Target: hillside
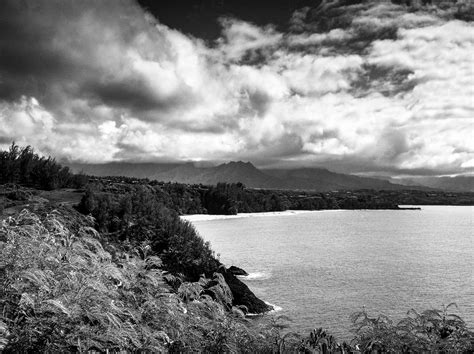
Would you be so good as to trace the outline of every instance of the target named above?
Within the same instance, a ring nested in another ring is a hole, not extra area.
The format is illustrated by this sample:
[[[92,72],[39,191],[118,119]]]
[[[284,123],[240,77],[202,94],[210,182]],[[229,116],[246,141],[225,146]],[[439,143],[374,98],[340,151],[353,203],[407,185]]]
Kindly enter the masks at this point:
[[[120,176],[140,178],[148,178],[158,173],[170,170],[179,166],[182,164],[170,163],[136,163],[114,162],[112,163],[99,164],[81,163],[69,163],[67,164],[73,172],[96,176]]]
[[[421,190],[428,190],[437,189],[455,192],[474,192],[474,176],[397,178],[381,177],[365,177],[333,172],[323,168],[267,169],[259,169],[250,162],[232,161],[212,167],[197,167],[192,163],[125,163],[119,162],[103,164],[85,164],[73,163],[68,165],[73,172],[96,176],[120,176],[138,178],[147,178],[151,180],[192,184],[215,185],[220,182],[231,183],[236,183],[240,182],[251,188],[298,190],[307,190],[321,192],[340,190],[356,190],[363,189],[386,190],[402,190],[406,189]]]
[[[291,170],[282,170],[274,169],[264,170],[264,172],[285,182],[285,189],[301,189],[322,191],[339,190],[374,189],[379,190],[397,190],[406,189],[406,186],[402,186],[385,181],[372,178],[362,177],[337,173],[332,172],[326,169],[318,168],[303,168]]]
[[[203,168],[198,168],[191,164],[182,165],[171,170],[153,175],[152,178],[161,181],[166,181],[193,184],[197,184],[214,185],[220,182],[233,183],[241,182],[249,187],[256,188],[282,188],[283,182],[262,172],[249,162],[245,163],[240,161],[238,162],[230,162],[213,167]]]
[[[142,178],[160,181],[193,184],[215,185],[220,182],[231,183],[242,183],[250,188],[307,190],[318,191],[371,189],[382,190],[397,190],[406,189],[406,186],[402,186],[375,178],[360,177],[332,172],[326,169],[318,168],[284,169],[258,169],[251,162],[234,161],[213,167],[196,167],[193,163],[177,164],[151,164],[115,163],[94,165],[90,164],[70,164],[73,171],[98,176],[120,176]]]
[[[393,182],[412,186],[416,185],[439,189],[447,191],[460,192],[474,192],[474,176],[458,176],[454,177],[420,177],[397,179],[392,179]]]

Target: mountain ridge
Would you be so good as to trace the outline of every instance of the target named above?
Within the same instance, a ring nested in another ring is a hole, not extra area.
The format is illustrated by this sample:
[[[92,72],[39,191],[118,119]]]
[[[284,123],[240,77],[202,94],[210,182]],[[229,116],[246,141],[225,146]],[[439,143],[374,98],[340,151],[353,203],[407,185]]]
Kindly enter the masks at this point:
[[[323,168],[272,169],[259,169],[250,162],[236,161],[232,161],[211,167],[197,167],[192,163],[135,163],[112,163],[95,165],[91,164],[68,164],[74,172],[82,172],[86,174],[101,176],[119,176],[145,178],[166,182],[174,182],[192,184],[214,185],[220,182],[233,183],[241,182],[249,188],[272,189],[284,189],[321,191],[366,189],[389,190],[398,190],[416,187],[409,187],[374,178],[363,177],[333,172]]]
[[[290,189],[301,189],[318,190],[318,186],[323,185],[325,190],[339,190],[370,189],[406,189],[406,186],[402,187],[401,185],[395,184],[389,181],[384,181],[371,178],[333,172],[323,168],[300,168],[296,169],[285,170],[275,169],[263,170],[273,176],[278,176],[287,180],[290,185]]]
[[[177,163],[146,163],[116,162],[101,164],[73,163],[66,164],[76,173],[81,172],[87,174],[101,177],[108,176],[119,176],[141,178],[147,178],[153,180],[191,184],[201,184],[214,185],[220,182],[235,183],[240,182],[251,188],[324,191],[365,189],[388,190],[414,189],[421,190],[440,190],[456,192],[474,192],[474,176],[438,177],[417,177],[407,178],[385,177],[368,177],[334,172],[322,167],[305,167],[289,169],[268,169],[255,167],[251,162],[237,161],[232,161],[215,166],[207,167],[197,167],[193,162]]]
[[[460,175],[462,176],[444,177],[427,177],[397,178],[391,178],[391,183],[397,183],[409,186],[410,185],[420,185],[436,189],[440,189],[455,192],[474,192],[474,176],[470,175],[466,176]]]

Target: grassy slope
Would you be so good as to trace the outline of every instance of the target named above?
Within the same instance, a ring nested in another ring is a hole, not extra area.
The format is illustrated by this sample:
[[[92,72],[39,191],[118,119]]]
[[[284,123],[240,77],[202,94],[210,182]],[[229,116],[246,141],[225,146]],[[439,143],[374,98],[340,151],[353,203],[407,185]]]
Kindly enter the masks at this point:
[[[6,353],[33,350],[38,352],[49,351],[124,350],[146,350],[157,352],[168,350],[187,351],[206,349],[219,351],[231,348],[238,350],[250,347],[262,349],[270,348],[268,342],[244,325],[239,310],[225,311],[224,306],[205,295],[192,295],[193,283],[175,293],[164,281],[159,257],[123,253],[115,248],[113,254],[104,250],[100,235],[92,228],[89,220],[69,208],[61,207],[57,209],[46,208],[36,213],[25,210],[15,217],[3,222],[0,232],[0,268],[4,273],[1,298],[4,316],[0,322],[0,349],[6,346]]]

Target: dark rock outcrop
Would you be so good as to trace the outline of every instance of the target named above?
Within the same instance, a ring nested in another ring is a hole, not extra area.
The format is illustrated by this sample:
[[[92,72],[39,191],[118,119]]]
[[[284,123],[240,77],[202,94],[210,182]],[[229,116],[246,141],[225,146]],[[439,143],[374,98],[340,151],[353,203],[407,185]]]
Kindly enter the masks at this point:
[[[224,267],[220,267],[218,271],[220,273],[223,275],[224,279],[231,291],[233,296],[233,306],[245,306],[248,310],[249,313],[262,313],[270,311],[274,308],[268,305],[263,301],[256,297],[250,289],[229,270]]]
[[[237,276],[246,276],[249,274],[246,271],[241,268],[231,265],[228,269],[228,271]]]
[[[250,313],[257,314],[271,311],[273,308],[255,296],[255,294],[229,269],[222,265],[213,273],[212,278],[207,278],[203,276],[196,282],[182,282],[177,289],[177,293],[184,302],[199,300],[204,295],[208,296],[221,305],[228,311],[239,311],[243,313]],[[242,269],[235,267],[246,274]]]
[[[231,310],[233,303],[233,294],[230,288],[226,282],[223,274],[219,273],[214,273],[213,278],[206,284],[206,288],[203,293],[210,296],[215,301],[223,305],[226,310]]]

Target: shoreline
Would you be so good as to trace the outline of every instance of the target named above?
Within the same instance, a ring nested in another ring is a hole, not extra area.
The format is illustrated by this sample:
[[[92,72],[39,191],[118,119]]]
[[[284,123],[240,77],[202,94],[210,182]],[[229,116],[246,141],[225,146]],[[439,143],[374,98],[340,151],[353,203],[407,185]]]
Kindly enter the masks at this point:
[[[281,216],[290,216],[309,213],[317,212],[321,212],[325,211],[336,212],[343,211],[346,209],[327,209],[323,210],[292,210],[269,212],[239,213],[235,215],[211,214],[194,214],[180,215],[180,219],[191,222],[198,221],[207,221],[225,219],[235,219],[255,217]]]
[[[421,206],[408,206],[404,205],[399,207],[396,209],[330,209],[308,210],[291,210],[268,212],[239,213],[235,215],[215,214],[192,214],[180,215],[181,219],[186,221],[193,222],[218,220],[231,219],[235,219],[257,217],[280,216],[291,216],[310,213],[329,212],[359,211],[370,210],[370,211],[401,210],[422,210]]]

